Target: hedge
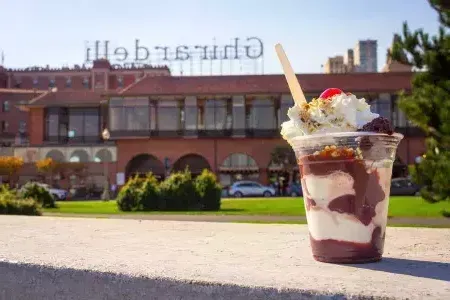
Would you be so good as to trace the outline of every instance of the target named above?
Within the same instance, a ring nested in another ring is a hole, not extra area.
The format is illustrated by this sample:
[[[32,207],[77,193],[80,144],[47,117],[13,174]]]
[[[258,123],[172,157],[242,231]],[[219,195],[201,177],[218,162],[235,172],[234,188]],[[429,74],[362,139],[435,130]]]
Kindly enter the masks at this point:
[[[221,186],[217,182],[215,175],[208,170],[204,170],[195,180],[189,171],[185,171],[172,174],[160,184],[151,172],[143,178],[137,177],[130,178],[120,191],[117,197],[117,203],[120,210],[125,211],[176,211],[199,210],[219,210],[221,201]]]
[[[33,199],[27,198],[20,198],[14,190],[10,190],[8,186],[2,185],[0,188],[0,214],[25,215],[41,215],[41,207],[37,201]]]

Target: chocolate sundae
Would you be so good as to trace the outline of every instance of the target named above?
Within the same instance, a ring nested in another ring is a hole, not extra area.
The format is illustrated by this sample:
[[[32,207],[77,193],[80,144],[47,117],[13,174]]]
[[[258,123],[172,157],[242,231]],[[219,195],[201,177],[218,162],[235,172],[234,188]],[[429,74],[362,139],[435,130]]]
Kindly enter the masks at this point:
[[[382,257],[387,219],[392,167],[397,146],[403,135],[394,133],[390,121],[370,111],[370,106],[364,99],[336,88],[329,88],[317,98],[309,102],[299,101],[288,111],[289,121],[282,124],[281,134],[293,148],[297,156],[313,255],[316,260],[324,262],[341,263],[357,263],[377,261]]]

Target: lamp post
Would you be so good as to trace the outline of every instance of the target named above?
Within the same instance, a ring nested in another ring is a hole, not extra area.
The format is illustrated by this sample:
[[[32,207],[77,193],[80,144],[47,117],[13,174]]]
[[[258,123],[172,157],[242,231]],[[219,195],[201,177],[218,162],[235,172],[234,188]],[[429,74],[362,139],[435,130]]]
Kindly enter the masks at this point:
[[[103,158],[104,164],[104,189],[102,195],[102,200],[107,201],[111,200],[110,199],[110,189],[108,175],[108,163],[110,163],[106,161],[106,157]],[[105,128],[102,133],[102,137],[104,141],[108,141],[110,138],[110,133],[108,129],[106,128]]]

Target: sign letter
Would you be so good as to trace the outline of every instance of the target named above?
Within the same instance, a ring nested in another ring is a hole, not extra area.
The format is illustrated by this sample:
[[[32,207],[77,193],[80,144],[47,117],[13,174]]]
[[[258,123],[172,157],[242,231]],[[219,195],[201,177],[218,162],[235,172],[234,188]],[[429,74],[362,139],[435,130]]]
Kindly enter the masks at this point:
[[[257,59],[263,56],[263,44],[261,40],[259,38],[255,37],[246,38],[248,39],[246,40],[249,41],[256,40],[258,43],[257,52],[250,52],[251,46],[245,46],[246,52],[246,56],[251,59]]]

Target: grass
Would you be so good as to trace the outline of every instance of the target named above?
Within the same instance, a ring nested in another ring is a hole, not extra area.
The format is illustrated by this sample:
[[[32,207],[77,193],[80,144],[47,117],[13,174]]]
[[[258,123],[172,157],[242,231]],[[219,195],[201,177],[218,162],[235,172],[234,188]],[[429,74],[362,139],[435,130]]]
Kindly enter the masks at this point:
[[[223,199],[221,210],[217,212],[197,212],[193,211],[185,212],[135,212],[142,214],[195,214],[235,215],[258,215],[265,216],[269,215],[278,216],[305,216],[305,211],[302,198],[253,198],[251,199]],[[443,210],[450,211],[450,202],[447,201],[434,204],[427,203],[421,197],[390,197],[389,216],[394,217],[442,217]],[[58,202],[58,208],[52,209],[44,209],[45,212],[76,214],[131,214],[118,210],[115,200],[106,202],[100,201],[68,201],[66,202]]]

